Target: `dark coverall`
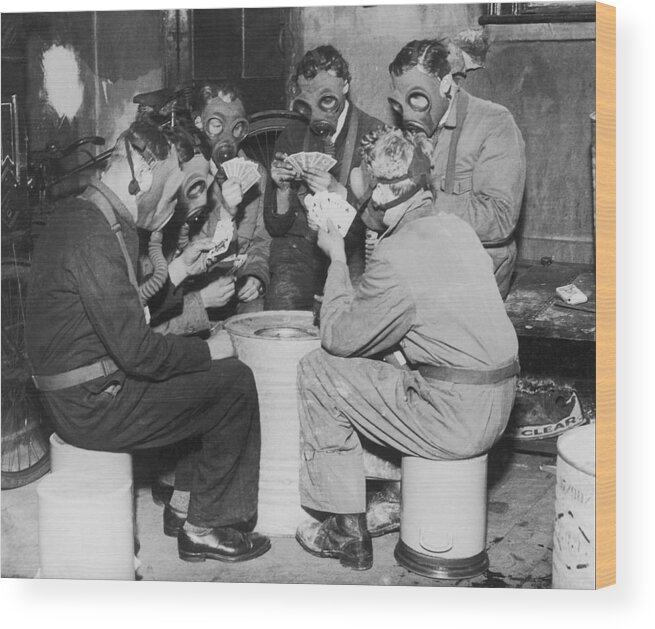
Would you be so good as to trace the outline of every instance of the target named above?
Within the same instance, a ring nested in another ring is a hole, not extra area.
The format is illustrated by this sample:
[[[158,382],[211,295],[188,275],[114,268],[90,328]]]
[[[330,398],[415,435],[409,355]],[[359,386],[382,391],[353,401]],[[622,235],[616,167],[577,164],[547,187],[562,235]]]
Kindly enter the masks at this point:
[[[358,432],[377,444],[394,448],[402,454],[435,460],[469,458],[487,451],[503,434],[514,401],[516,377],[509,377],[493,384],[458,383],[430,378],[415,370],[406,370],[373,358],[400,346],[410,365],[427,365],[485,372],[514,364],[518,350],[517,338],[494,281],[491,262],[471,227],[455,216],[434,210],[430,193],[418,194],[397,224],[388,229],[377,244],[358,287],[353,290],[345,264],[337,262],[330,265],[321,312],[321,348],[303,357],[298,368],[299,406],[301,437],[301,503],[306,507],[331,513],[362,513],[366,510],[364,465]]]
[[[472,96],[459,87],[448,114],[433,138],[432,172],[431,177],[436,209],[459,216],[472,226],[493,262],[496,280],[503,299],[507,296],[517,256],[515,236],[524,191],[526,167],[524,141],[511,113],[503,106]]]
[[[227,526],[248,520],[256,514],[258,487],[260,444],[259,409],[253,376],[249,368],[235,358],[212,361],[207,343],[200,339],[154,333],[148,325],[136,290],[129,281],[126,261],[105,217],[96,206],[99,193],[109,200],[118,217],[133,266],[137,262],[138,240],[135,224],[118,198],[102,182],[95,183],[79,197],[69,199],[57,209],[35,247],[29,296],[27,301],[26,344],[34,374],[44,376],[60,374],[111,357],[119,368],[114,373],[68,388],[43,393],[58,433],[68,442],[82,448],[110,451],[131,451],[168,445],[196,435],[201,437],[201,449],[180,462],[176,471],[176,488],[191,492],[188,521],[201,527]],[[171,291],[171,299],[182,298]]]
[[[270,310],[312,310],[314,294],[322,294],[329,261],[316,245],[317,233],[309,228],[305,210],[300,198],[308,192],[304,184],[292,184],[289,211],[284,214],[277,214],[276,186],[269,185],[266,192],[264,212],[265,224],[272,237],[269,264],[271,279],[265,301],[265,309]],[[346,186],[348,193],[347,200],[353,207],[358,208],[357,200],[349,188],[349,173],[362,162],[358,150],[362,136],[381,126],[382,122],[368,115],[350,103],[344,125],[335,141],[335,158],[338,164],[329,172]],[[305,151],[325,152],[321,138],[310,132],[307,124],[299,121],[292,121],[277,139],[275,151],[290,154]],[[358,215],[346,236],[346,250],[351,277],[355,280],[360,277],[364,266],[364,225]],[[344,182],[341,171],[344,155],[352,150],[352,156],[349,171]],[[357,121],[353,143],[348,142],[349,131]]]

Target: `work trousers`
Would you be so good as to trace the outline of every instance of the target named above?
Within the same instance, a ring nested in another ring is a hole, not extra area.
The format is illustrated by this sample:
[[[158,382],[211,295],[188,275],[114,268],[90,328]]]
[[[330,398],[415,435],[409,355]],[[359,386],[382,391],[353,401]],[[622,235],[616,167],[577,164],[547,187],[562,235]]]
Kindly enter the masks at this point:
[[[177,376],[161,382],[149,382],[128,378],[121,371],[108,379],[115,378],[121,390],[112,395],[105,379],[59,391],[45,394],[58,432],[68,442],[80,448],[109,451],[135,451],[169,445],[191,437],[200,437],[200,448],[180,461],[176,470],[175,488],[191,492],[187,519],[192,524],[205,527],[226,526],[247,521],[256,514],[257,507],[260,451],[260,433],[258,399],[252,372],[247,366],[234,358],[212,361],[210,370]]]
[[[326,278],[329,261],[316,244],[303,237],[289,235],[272,238],[269,261],[270,282],[265,299],[265,310],[311,310],[313,306],[314,296],[322,294]]]
[[[303,237],[288,235],[272,238],[269,261],[270,282],[265,299],[265,310],[312,310],[315,295],[322,295],[330,261],[314,242]],[[347,249],[348,266],[352,283],[356,284],[364,271],[364,246],[363,241]]]
[[[362,513],[366,510],[364,465],[359,434],[379,445],[391,447],[403,454],[434,460],[464,459],[480,455],[490,449],[505,429],[514,400],[516,377],[494,385],[463,385],[424,379],[418,372],[400,369],[381,361],[359,358],[339,358],[319,349],[304,357],[298,365],[298,383],[301,450],[300,491],[302,505],[311,509],[332,513]]]

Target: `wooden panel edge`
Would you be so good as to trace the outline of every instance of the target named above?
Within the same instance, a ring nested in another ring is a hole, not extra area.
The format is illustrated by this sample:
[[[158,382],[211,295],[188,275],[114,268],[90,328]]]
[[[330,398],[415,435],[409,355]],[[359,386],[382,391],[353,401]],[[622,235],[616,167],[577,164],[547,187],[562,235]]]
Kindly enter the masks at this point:
[[[596,436],[596,587],[601,588],[616,583],[616,7],[596,2],[596,169],[596,235],[597,287],[597,344],[596,381],[597,413]]]

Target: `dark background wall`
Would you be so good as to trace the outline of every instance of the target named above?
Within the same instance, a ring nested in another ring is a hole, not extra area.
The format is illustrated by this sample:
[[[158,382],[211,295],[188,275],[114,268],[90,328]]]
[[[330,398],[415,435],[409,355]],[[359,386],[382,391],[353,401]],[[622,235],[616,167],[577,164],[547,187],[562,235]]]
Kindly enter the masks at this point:
[[[24,124],[28,135],[30,150],[37,150],[54,141],[64,144],[84,135],[99,134],[112,143],[119,133],[134,117],[136,106],[131,101],[136,93],[161,87],[163,83],[163,53],[162,16],[160,11],[135,11],[131,12],[96,12],[3,14],[3,68],[2,91],[3,100],[16,92],[19,96]],[[79,77],[84,86],[84,99],[74,120],[60,119],[47,104],[47,97],[43,91],[42,54],[53,44],[70,46],[79,58]],[[11,24],[17,35],[5,43],[5,24]],[[5,63],[6,58],[12,58],[12,63]]]
[[[575,24],[537,24],[489,26],[491,45],[485,70],[474,71],[467,80],[466,88],[474,94],[505,105],[513,114],[526,142],[527,174],[519,242],[521,258],[537,260],[547,255],[561,261],[594,263],[594,219],[591,162],[592,126],[590,115],[595,109],[595,23]]]
[[[31,149],[39,149],[52,140],[65,143],[83,135],[96,133],[113,142],[137,111],[132,99],[135,94],[193,78],[219,78],[229,74],[245,83],[250,111],[284,107],[285,84],[292,66],[306,50],[326,42],[336,45],[350,62],[353,77],[352,98],[360,107],[386,121],[392,121],[386,98],[389,86],[387,66],[403,44],[414,38],[451,37],[464,28],[476,27],[483,9],[481,4],[462,5],[412,5],[357,7],[313,7],[275,10],[275,15],[250,10],[212,11],[197,19],[225,31],[213,46],[212,29],[198,27],[195,39],[191,12],[160,11],[3,14],[2,99],[18,93]],[[520,256],[534,260],[546,255],[562,261],[593,263],[594,235],[590,150],[592,131],[589,115],[595,109],[595,25],[591,23],[563,24],[487,25],[491,44],[485,68],[469,75],[464,86],[473,94],[506,105],[514,115],[527,143],[528,175],[519,238]],[[54,42],[72,45],[79,57],[85,100],[73,121],[59,120],[47,107],[43,97],[42,51]],[[212,53],[216,59],[216,71],[212,71]]]

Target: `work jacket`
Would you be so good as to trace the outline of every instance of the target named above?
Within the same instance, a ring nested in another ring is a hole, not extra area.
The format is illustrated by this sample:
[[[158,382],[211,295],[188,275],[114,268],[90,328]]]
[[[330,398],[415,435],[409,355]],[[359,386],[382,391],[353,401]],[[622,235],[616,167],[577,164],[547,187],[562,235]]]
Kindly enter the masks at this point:
[[[145,382],[166,380],[176,375],[208,370],[212,364],[208,345],[200,339],[158,335],[151,329],[136,289],[130,281],[126,259],[109,224],[98,207],[84,196],[67,199],[60,203],[49,219],[47,227],[36,243],[32,263],[30,289],[27,300],[25,336],[27,352],[34,374],[45,376],[59,374],[109,358],[119,367],[118,372],[71,388],[46,394],[55,413],[69,414],[82,420],[93,418],[96,411],[107,402],[99,394],[111,383],[121,384],[127,377]],[[110,199],[123,234],[127,251],[135,274],[139,246],[136,225],[116,195],[100,181],[93,185]],[[163,290],[170,291],[174,298],[182,298],[168,283]]]
[[[511,113],[503,106],[474,97],[459,87],[445,120],[433,137],[433,146],[431,180],[436,209],[456,215],[472,226],[493,261],[496,279],[503,298],[507,295],[517,253],[514,239],[524,191],[526,166],[524,141]]]
[[[428,364],[476,370],[495,369],[510,363],[517,355],[517,338],[494,281],[491,262],[473,230],[459,218],[436,209],[430,192],[416,194],[399,220],[384,233],[375,248],[358,287],[353,289],[344,264],[336,262],[330,265],[320,316],[322,345],[330,353],[339,356],[374,356],[399,346],[410,364]]]

